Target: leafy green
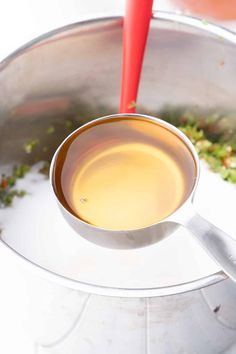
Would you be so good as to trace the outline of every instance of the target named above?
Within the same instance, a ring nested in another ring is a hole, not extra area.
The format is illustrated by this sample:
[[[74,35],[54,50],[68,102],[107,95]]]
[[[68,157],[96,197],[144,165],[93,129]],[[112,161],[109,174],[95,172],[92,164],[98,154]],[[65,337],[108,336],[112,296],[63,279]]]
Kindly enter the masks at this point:
[[[202,24],[204,25],[208,25],[209,23],[207,19],[202,19]]]
[[[130,109],[135,108],[137,104],[136,103],[135,101],[131,101],[128,105],[129,110]]]
[[[49,135],[54,133],[55,131],[55,127],[52,125],[48,127],[46,131],[47,134]]]
[[[24,142],[23,148],[27,154],[30,154],[39,143],[39,139],[35,138],[30,140],[28,140],[25,144]]]
[[[18,179],[23,178],[30,169],[29,165],[22,164],[14,167],[11,175],[7,176],[3,174],[0,179],[0,207],[7,207],[11,205],[13,201],[14,197],[22,198],[26,193],[26,191],[22,190],[18,190],[14,188]]]
[[[73,124],[74,123],[70,120],[66,120],[65,123],[65,127],[69,129],[70,128],[72,128]]]
[[[229,182],[236,184],[236,135],[235,130],[229,125],[230,119],[219,114],[213,114],[206,117],[199,117],[188,111],[185,112],[177,111],[173,113],[164,112],[164,119],[175,125],[177,127],[189,138],[195,147],[200,158],[205,161],[211,170],[220,174],[223,179]]]

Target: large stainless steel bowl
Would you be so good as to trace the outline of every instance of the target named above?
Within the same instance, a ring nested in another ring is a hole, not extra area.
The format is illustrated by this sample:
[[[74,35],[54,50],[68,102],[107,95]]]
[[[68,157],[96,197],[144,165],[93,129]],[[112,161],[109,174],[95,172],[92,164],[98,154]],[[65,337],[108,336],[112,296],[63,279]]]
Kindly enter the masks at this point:
[[[138,354],[215,354],[236,352],[236,286],[220,272],[178,284],[171,282],[167,285],[159,287],[126,287],[106,286],[106,278],[101,285],[86,282],[62,271],[53,269],[48,264],[48,248],[54,245],[45,243],[45,256],[40,262],[36,259],[38,243],[34,248],[34,255],[27,247],[27,241],[18,229],[13,238],[2,235],[2,244],[12,257],[17,259],[31,271],[28,275],[32,306],[32,328],[34,338],[44,353],[57,354],[133,353]],[[45,135],[45,129],[51,124],[56,124],[68,117],[80,117],[81,124],[97,116],[116,112],[118,108],[121,58],[122,19],[117,17],[111,17],[82,22],[53,31],[31,42],[4,60],[0,65],[0,162],[1,166],[31,160],[21,148],[25,140],[36,135],[49,146],[49,153],[53,153],[56,144],[60,143],[63,133],[54,138]],[[167,13],[158,13],[153,16],[144,64],[139,97],[139,112],[160,112],[168,106],[177,107],[187,106],[196,111],[219,111],[227,113],[236,124],[236,35],[211,24],[205,25],[199,20]],[[38,158],[43,158],[43,151],[38,150]]]

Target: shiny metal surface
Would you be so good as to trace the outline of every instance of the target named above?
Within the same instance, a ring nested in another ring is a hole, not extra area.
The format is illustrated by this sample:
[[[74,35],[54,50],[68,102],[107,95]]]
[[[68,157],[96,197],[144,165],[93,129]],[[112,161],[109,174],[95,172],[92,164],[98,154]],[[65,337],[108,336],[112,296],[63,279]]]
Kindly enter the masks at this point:
[[[171,234],[179,225],[175,218],[175,214],[178,219],[184,219],[185,208],[186,210],[185,204],[179,206],[178,210],[172,215],[158,223],[144,228],[133,230],[125,230],[115,231],[97,227],[93,225],[89,224],[78,218],[65,208],[58,198],[57,195],[54,183],[54,176],[56,172],[56,161],[58,157],[60,160],[60,150],[67,141],[67,139],[75,134],[86,125],[83,125],[68,136],[58,148],[53,157],[50,169],[50,182],[60,208],[66,220],[77,233],[78,235],[83,237],[87,240],[104,247],[122,249],[130,249],[137,248],[149,245],[161,240]],[[111,119],[118,119],[121,117],[134,117],[135,119],[144,118],[148,121],[153,121],[158,125],[164,127],[184,141],[191,152],[193,157],[194,170],[196,165],[196,178],[193,182],[193,189],[186,202],[188,204],[191,200],[198,181],[199,173],[199,163],[197,154],[189,139],[179,130],[170,124],[160,119],[145,115],[135,114],[116,114],[96,119],[97,121]],[[90,122],[86,124],[89,126]]]
[[[219,264],[224,272],[236,283],[236,240],[232,238],[225,232],[221,230],[211,223],[199,215],[194,211],[192,216],[182,224],[187,227],[198,240],[201,244],[208,252],[211,257]]]
[[[236,329],[236,318],[235,285],[229,280],[187,293],[176,295],[160,297],[143,298],[107,297],[90,294],[59,286],[41,279],[37,279],[33,276],[28,279],[28,289],[31,301],[30,311],[31,315],[31,332],[37,343],[41,345],[42,353],[49,354],[67,354],[76,353],[93,354],[97,353],[114,354],[124,353],[151,354],[183,354],[234,354],[236,347],[235,333]]]
[[[60,209],[66,220],[69,224],[77,233],[78,237],[82,236],[89,241],[104,247],[122,249],[139,248],[160,241],[171,234],[181,225],[187,228],[192,232],[215,261],[220,265],[222,269],[232,280],[236,282],[236,241],[230,237],[227,233],[219,229],[196,213],[191,203],[199,178],[199,159],[194,147],[190,140],[178,129],[172,125],[160,119],[145,115],[135,114],[117,114],[99,118],[94,121],[96,122],[124,117],[139,119],[139,118],[154,122],[158,125],[164,127],[177,136],[182,140],[191,152],[192,158],[192,163],[196,168],[196,176],[193,182],[193,190],[183,204],[171,215],[162,220],[156,224],[144,228],[133,230],[125,230],[115,231],[102,228],[89,224],[77,217],[65,207],[64,207],[56,193],[55,181],[56,167],[56,160],[61,159],[60,152],[63,146],[67,143],[68,139],[91,123],[88,123],[79,128],[69,135],[61,144],[55,153],[52,160],[50,170],[50,181]]]
[[[72,354],[119,353],[192,354],[234,354],[236,338],[236,288],[232,281],[225,279],[222,273],[214,274],[206,278],[169,288],[157,289],[123,289],[97,287],[92,284],[85,284],[46,270],[18,256],[19,260],[32,271],[27,274],[32,318],[30,326],[35,340],[46,354]],[[77,24],[55,31],[36,40],[15,53],[0,64],[0,163],[16,162],[26,158],[22,151],[22,142],[36,134],[46,140],[44,132],[48,125],[67,116],[79,115],[83,124],[96,116],[115,113],[118,107],[122,20],[118,18],[109,18]],[[152,21],[139,96],[140,112],[158,114],[167,103],[176,106],[189,106],[198,110],[220,110],[231,114],[233,125],[236,121],[235,78],[236,56],[235,35],[214,25],[205,26],[201,21],[172,14],[159,13]],[[11,254],[15,259],[19,250],[14,249]],[[57,144],[62,140],[59,136]]]

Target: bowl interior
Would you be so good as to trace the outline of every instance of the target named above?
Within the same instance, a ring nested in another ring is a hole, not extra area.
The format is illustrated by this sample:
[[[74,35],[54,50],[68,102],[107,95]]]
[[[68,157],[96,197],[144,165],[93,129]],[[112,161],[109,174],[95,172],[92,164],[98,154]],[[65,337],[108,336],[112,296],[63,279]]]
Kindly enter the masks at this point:
[[[186,230],[181,229],[167,240],[157,245],[133,251],[111,251],[93,245],[86,241],[78,239],[64,222],[53,199],[47,178],[39,172],[41,168],[46,174],[48,164],[56,148],[71,131],[87,121],[100,116],[116,113],[118,109],[121,63],[122,18],[106,18],[98,20],[83,22],[54,31],[39,38],[17,51],[0,64],[0,159],[1,171],[8,173],[14,165],[25,164],[34,165],[26,177],[18,182],[20,187],[27,190],[27,194],[24,198],[15,200],[12,206],[1,211],[2,240],[19,254],[44,268],[74,280],[107,287],[139,289],[172,287],[215,275],[220,269],[191,238]],[[174,116],[176,112],[187,109],[197,116],[202,117],[209,113],[224,114],[233,130],[236,122],[236,102],[235,98],[236,40],[231,34],[214,26],[208,28],[199,21],[169,14],[161,14],[152,20],[143,70],[137,112],[165,118],[168,111],[169,116]],[[200,192],[196,199],[196,204],[206,217],[214,221],[223,210],[224,200],[228,204],[231,191],[228,185],[223,192],[212,199],[216,191],[208,192],[211,197],[205,197],[214,176],[203,170],[205,176],[200,184]],[[217,224],[232,233],[230,222],[232,215],[230,213]],[[214,201],[221,198],[221,206]]]

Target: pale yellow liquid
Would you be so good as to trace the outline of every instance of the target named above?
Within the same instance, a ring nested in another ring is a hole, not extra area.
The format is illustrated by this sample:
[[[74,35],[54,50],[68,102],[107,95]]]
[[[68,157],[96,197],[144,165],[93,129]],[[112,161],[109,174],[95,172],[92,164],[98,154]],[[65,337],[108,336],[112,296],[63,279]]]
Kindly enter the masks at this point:
[[[83,219],[95,225],[105,226],[110,229],[128,229],[137,228],[150,225],[164,218],[173,210],[177,208],[181,201],[184,189],[184,182],[181,171],[176,163],[169,155],[162,151],[149,145],[145,144],[130,143],[113,147],[102,152],[89,161],[76,173],[73,181],[72,194],[73,209]]]
[[[65,155],[66,161],[62,169],[61,180],[65,199],[73,213],[86,222],[104,228],[118,230],[124,230],[141,228],[154,224],[168,216],[179,207],[191,189],[193,184],[189,178],[193,179],[194,167],[190,165],[191,154],[185,145],[173,134],[163,129],[158,141],[158,133],[162,128],[146,123],[132,120],[129,122],[113,122],[107,131],[103,131],[105,124],[98,126],[96,132],[85,131],[84,141],[78,136]],[[180,155],[178,160],[178,150]],[[84,145],[88,144],[87,149]]]

